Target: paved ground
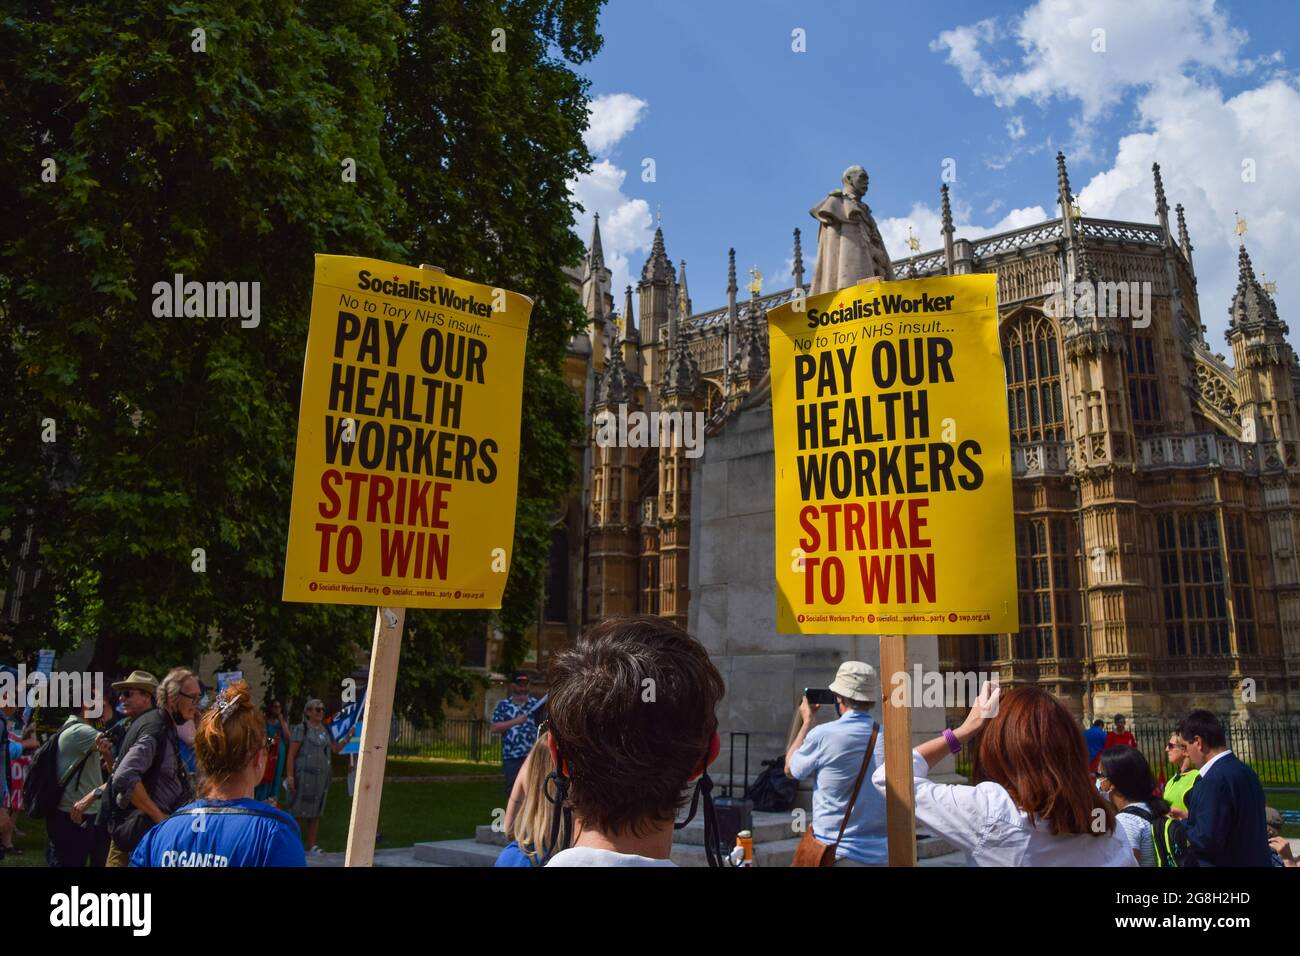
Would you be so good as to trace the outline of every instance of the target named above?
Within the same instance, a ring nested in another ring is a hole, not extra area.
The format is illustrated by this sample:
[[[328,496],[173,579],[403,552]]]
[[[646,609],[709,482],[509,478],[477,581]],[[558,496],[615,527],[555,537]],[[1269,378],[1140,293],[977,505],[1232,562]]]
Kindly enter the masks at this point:
[[[380,850],[376,852],[375,865],[379,867],[441,867],[442,864],[428,863],[415,860],[413,847]],[[965,867],[965,858],[963,853],[957,852],[919,861],[919,867]],[[345,853],[328,853],[317,856],[308,855],[308,866],[340,867],[344,865]],[[1293,851],[1300,856],[1300,839],[1291,839]]]
[[[375,866],[384,868],[395,867],[441,867],[442,864],[427,863],[414,860],[414,847],[379,849],[375,855]],[[344,867],[346,853],[341,852],[316,855],[308,854],[307,861],[309,867]]]
[[[375,863],[376,867],[442,867],[442,864],[428,863],[415,860],[413,847],[380,850],[376,852]],[[963,853],[953,853],[921,861],[919,865],[923,867],[960,867],[965,865]],[[343,867],[345,857],[345,853],[327,853],[320,855],[308,855],[308,865],[314,867]]]

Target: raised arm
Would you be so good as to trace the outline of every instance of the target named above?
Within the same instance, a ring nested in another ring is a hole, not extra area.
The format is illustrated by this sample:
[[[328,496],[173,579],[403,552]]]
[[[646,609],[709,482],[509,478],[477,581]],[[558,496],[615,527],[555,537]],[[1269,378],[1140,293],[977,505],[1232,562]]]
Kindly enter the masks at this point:
[[[811,704],[805,695],[800,702],[798,712],[800,724],[793,737],[785,755],[784,770],[785,775],[791,779],[799,779],[797,767],[792,770],[791,763],[792,759],[804,743],[809,733],[815,724],[815,714],[821,704]]]
[[[950,751],[947,738],[941,735],[926,742],[913,750],[913,778],[915,789],[916,820],[965,850],[974,849],[982,840],[993,811],[993,800],[1011,799],[1004,791],[990,792],[988,788],[935,783],[928,780],[928,772],[942,761]],[[961,726],[952,732],[963,745],[978,736],[985,723],[996,711],[1000,688],[986,682],[975,705]],[[882,762],[873,774],[872,783],[882,795],[886,790],[885,768]]]

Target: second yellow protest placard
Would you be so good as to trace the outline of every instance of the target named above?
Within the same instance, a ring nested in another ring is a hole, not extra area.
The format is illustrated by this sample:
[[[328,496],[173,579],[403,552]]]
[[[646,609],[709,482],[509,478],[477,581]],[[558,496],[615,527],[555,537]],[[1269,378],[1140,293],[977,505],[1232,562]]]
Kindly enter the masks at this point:
[[[997,332],[996,277],[990,274],[864,284],[788,304],[769,312],[776,502],[777,626],[781,633],[976,634],[1015,632],[1018,628],[1009,434],[1004,367]]]
[[[441,272],[357,257],[318,255],[302,390],[283,598],[292,601],[430,608],[500,608],[513,544],[519,461],[523,363],[531,300],[517,293],[447,276]]]

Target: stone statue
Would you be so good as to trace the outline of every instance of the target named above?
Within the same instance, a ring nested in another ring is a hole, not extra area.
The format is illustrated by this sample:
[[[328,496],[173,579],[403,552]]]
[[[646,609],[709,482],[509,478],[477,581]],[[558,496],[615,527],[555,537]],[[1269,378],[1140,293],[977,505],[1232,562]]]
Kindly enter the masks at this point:
[[[886,280],[894,280],[891,261],[870,210],[861,200],[868,188],[868,174],[862,166],[854,165],[845,170],[842,177],[843,189],[830,192],[824,200],[809,212],[819,222],[818,251],[815,273],[810,294],[815,295],[851,286],[866,278],[878,276]]]

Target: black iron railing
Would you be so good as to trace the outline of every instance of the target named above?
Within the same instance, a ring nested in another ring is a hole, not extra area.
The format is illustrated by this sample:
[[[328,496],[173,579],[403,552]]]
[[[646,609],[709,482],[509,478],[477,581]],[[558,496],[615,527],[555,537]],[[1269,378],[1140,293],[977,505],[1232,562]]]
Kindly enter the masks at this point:
[[[448,718],[439,727],[418,729],[405,719],[398,719],[396,736],[388,749],[394,755],[431,757],[478,762],[501,763],[501,737],[491,733],[489,721],[481,719]]]
[[[1292,717],[1275,717],[1246,722],[1224,721],[1229,747],[1237,757],[1253,768],[1265,786],[1300,786],[1300,719]],[[1130,725],[1139,749],[1143,753],[1157,779],[1163,773],[1167,780],[1177,769],[1166,762],[1165,746],[1179,721],[1171,718],[1135,717]],[[972,774],[977,740],[966,745],[956,757],[956,772],[969,778]]]

